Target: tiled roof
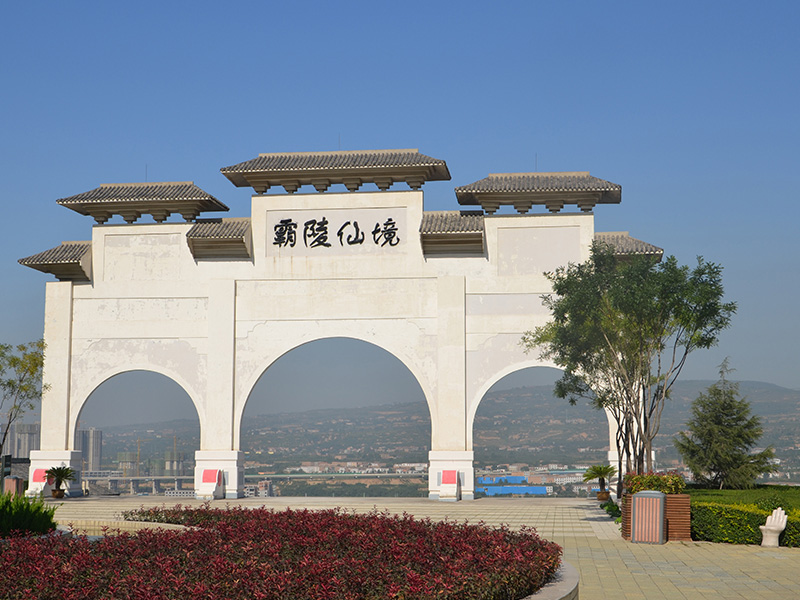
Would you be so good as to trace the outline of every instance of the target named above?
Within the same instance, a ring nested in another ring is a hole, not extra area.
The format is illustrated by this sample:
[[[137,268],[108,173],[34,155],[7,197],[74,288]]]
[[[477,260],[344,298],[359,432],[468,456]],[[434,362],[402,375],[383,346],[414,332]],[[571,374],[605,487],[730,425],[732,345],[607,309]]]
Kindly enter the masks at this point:
[[[191,182],[147,182],[143,183],[104,184],[90,191],[57,200],[58,204],[65,206],[82,214],[94,217],[98,223],[103,223],[115,214],[120,214],[128,222],[134,222],[143,214],[151,214],[157,222],[162,222],[172,213],[182,214],[187,221],[191,221],[204,211],[228,211],[227,206]]]
[[[534,205],[544,205],[552,212],[559,212],[565,204],[575,204],[584,211],[589,211],[598,203],[619,203],[621,199],[621,186],[592,176],[587,172],[559,172],[555,173],[515,173],[491,174],[487,177],[467,185],[457,187],[455,191],[459,203],[463,205],[480,205],[491,215],[502,205],[512,205],[521,213],[525,213]]]
[[[628,232],[596,232],[594,236],[595,241],[604,243],[610,246],[616,255],[648,255],[659,256],[663,255],[663,249],[630,236]]]
[[[186,236],[189,247],[195,259],[247,259],[252,257],[251,222],[250,218],[228,218],[226,219],[206,219],[200,220],[191,227]]]
[[[399,149],[393,150],[346,151],[281,153],[263,153],[254,159],[221,169],[223,174],[262,171],[302,171],[327,170],[370,169],[388,167],[424,166],[446,168],[446,162],[423,154],[416,149]]]
[[[259,194],[274,186],[283,186],[290,194],[303,185],[312,185],[320,192],[325,191],[329,185],[343,183],[353,192],[364,183],[375,183],[381,189],[388,189],[393,183],[403,181],[416,190],[427,180],[450,180],[450,174],[445,161],[422,154],[416,149],[385,150],[280,153],[261,154],[256,158],[220,169],[222,173],[235,185],[241,187],[252,186]]]
[[[87,241],[69,242],[63,242],[58,246],[31,256],[19,259],[19,264],[47,273],[52,273],[61,280],[89,281],[91,273],[91,242]]]
[[[423,253],[427,257],[443,256],[448,257],[473,256],[482,256],[484,252],[484,219],[482,211],[443,211],[439,212],[423,212],[420,230]]]
[[[483,233],[483,216],[482,212],[476,211],[440,211],[436,212],[424,212],[420,229],[420,234],[436,234],[479,233]]]
[[[215,198],[195,185],[191,182],[149,182],[145,183],[103,184],[90,191],[57,200],[58,204],[68,206],[74,204],[103,203],[111,201],[123,202],[160,201],[166,200],[187,201],[199,201],[219,202]]]
[[[558,172],[554,173],[519,173],[491,174],[487,177],[470,184],[456,188],[456,193],[483,192],[528,192],[532,193],[569,191],[616,192],[621,192],[621,186],[592,176],[587,172]]]
[[[186,238],[221,239],[240,239],[250,231],[250,218],[226,218],[224,219],[199,219],[186,234]]]

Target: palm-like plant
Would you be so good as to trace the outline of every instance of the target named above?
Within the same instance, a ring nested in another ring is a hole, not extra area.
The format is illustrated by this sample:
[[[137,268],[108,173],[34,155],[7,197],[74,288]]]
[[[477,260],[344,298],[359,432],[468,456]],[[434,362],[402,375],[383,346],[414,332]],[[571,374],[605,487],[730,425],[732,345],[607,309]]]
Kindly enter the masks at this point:
[[[609,465],[595,465],[588,468],[583,475],[583,481],[588,482],[594,479],[598,479],[601,493],[606,491],[606,479],[609,479],[616,474],[616,467]]]
[[[45,472],[46,476],[53,479],[54,485],[56,490],[60,490],[63,483],[75,480],[76,472],[73,468],[61,465],[63,466],[52,467]]]

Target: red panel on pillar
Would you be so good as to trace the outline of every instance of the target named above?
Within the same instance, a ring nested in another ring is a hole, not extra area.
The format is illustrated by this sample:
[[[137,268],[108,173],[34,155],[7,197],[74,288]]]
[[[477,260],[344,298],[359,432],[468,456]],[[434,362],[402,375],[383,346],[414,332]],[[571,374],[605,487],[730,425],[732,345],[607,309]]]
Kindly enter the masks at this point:
[[[207,469],[203,471],[202,482],[205,483],[217,483],[219,479],[218,474],[219,476],[219,470]]]
[[[442,470],[442,484],[457,484],[457,470]]]

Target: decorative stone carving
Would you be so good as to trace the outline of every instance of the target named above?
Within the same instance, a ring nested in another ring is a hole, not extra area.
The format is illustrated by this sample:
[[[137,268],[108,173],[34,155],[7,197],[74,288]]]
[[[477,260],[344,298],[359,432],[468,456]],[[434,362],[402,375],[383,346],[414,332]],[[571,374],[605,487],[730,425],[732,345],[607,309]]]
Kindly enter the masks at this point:
[[[787,517],[783,509],[779,507],[775,509],[767,519],[765,525],[759,527],[762,533],[762,547],[779,547],[779,537],[786,527],[787,523]]]

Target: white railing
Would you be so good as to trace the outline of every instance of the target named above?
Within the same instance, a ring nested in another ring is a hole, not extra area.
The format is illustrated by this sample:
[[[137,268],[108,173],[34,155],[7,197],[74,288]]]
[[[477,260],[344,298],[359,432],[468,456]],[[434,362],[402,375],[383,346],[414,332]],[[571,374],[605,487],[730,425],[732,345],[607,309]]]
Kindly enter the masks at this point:
[[[170,497],[195,497],[195,490],[166,490],[164,493],[165,496]]]

